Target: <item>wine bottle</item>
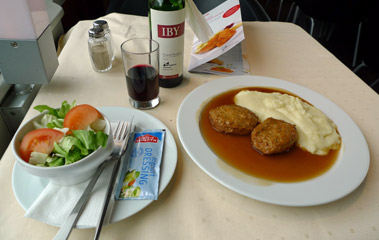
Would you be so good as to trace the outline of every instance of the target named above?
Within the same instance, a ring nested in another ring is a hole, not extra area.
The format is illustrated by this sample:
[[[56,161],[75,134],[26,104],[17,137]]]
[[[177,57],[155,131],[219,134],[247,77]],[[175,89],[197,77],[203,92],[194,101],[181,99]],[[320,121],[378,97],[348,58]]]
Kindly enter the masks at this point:
[[[159,43],[159,78],[160,86],[169,88],[179,85],[183,79],[183,62],[184,42],[185,4],[185,0],[148,0],[149,10],[150,32],[151,38]]]

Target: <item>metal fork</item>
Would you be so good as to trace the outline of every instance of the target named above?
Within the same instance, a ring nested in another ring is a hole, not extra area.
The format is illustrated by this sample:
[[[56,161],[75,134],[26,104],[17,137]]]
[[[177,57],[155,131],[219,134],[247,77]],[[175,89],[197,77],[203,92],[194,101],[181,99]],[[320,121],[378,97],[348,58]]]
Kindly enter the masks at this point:
[[[121,158],[121,156],[125,153],[127,144],[132,127],[132,121],[129,123],[119,121],[117,125],[113,131],[113,135],[114,145],[111,155],[100,165],[85,189],[77,203],[71,212],[62,225],[60,229],[55,236],[53,240],[59,240],[68,239],[69,236],[73,228],[76,224],[81,214],[98,179],[105,167],[109,164]]]
[[[120,160],[123,154],[122,154],[120,155],[119,155],[118,159],[114,165],[110,181],[107,188],[107,193],[106,193],[102,208],[102,213],[97,225],[95,233],[94,239],[97,240],[100,238],[100,234],[103,226],[109,205],[112,196],[114,191],[116,179],[119,171],[120,165]],[[131,133],[133,129],[132,124],[130,124],[128,130],[128,137],[131,137]],[[124,153],[126,150],[126,146],[122,146]],[[110,214],[112,209],[109,209]],[[128,144],[128,141],[126,141],[126,145]],[[116,140],[114,144],[117,144]],[[130,121],[133,122],[133,119]]]

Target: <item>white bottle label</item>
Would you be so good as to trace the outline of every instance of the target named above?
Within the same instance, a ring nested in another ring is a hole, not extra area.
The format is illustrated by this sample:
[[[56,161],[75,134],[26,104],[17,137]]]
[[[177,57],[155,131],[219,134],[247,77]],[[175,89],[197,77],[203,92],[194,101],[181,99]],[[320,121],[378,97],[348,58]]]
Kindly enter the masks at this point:
[[[175,11],[163,11],[152,9],[150,9],[151,31],[152,39],[159,43],[159,78],[164,79],[176,78],[182,75],[183,69],[183,60],[184,38],[184,32],[185,28],[184,24],[185,20],[185,10],[183,9]]]

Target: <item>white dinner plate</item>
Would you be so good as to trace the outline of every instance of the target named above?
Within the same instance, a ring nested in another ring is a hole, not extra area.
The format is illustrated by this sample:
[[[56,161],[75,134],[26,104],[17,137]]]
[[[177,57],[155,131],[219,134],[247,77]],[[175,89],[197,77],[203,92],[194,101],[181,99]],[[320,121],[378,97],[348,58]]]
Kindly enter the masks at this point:
[[[253,76],[223,77],[200,86],[194,90],[185,98],[180,107],[177,119],[177,126],[179,137],[186,151],[197,165],[211,177],[228,188],[250,198],[273,204],[289,206],[309,206],[327,203],[342,198],[357,188],[364,179],[368,171],[370,159],[367,143],[361,131],[352,119],[334,103],[321,95],[302,86],[285,81],[267,77]],[[204,105],[215,96],[226,91],[243,87],[270,87],[282,89],[291,92],[304,99],[325,113],[337,126],[342,139],[342,144],[338,158],[332,167],[325,173],[318,177],[305,181],[290,183],[283,183],[264,180],[250,176],[232,167],[218,158],[214,152],[210,149],[203,138],[199,128],[199,116]]]
[[[130,108],[118,107],[102,107],[98,109],[107,116],[112,121],[130,121],[132,116],[134,116],[133,122],[136,126],[136,130],[149,129],[166,129],[166,134],[163,157],[161,164],[161,171],[159,187],[159,193],[161,193],[166,187],[170,181],[175,171],[177,162],[177,147],[173,135],[163,123],[154,117],[144,112]],[[26,172],[15,162],[12,178],[12,185],[16,198],[25,211],[29,209],[32,204],[49,182],[49,180],[34,176]],[[115,201],[113,214],[110,222],[113,223],[124,219],[140,211],[149,205],[154,200],[139,200],[123,201]],[[81,226],[81,228],[91,228],[96,226]]]

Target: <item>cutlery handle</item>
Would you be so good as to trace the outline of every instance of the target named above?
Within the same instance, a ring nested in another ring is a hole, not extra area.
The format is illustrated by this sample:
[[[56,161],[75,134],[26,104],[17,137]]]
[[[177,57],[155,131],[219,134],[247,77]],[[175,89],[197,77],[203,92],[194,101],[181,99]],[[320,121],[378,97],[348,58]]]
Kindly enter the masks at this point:
[[[100,235],[107,211],[111,197],[112,197],[115,184],[120,166],[121,159],[120,161],[121,156],[120,158],[119,156],[117,160],[116,158],[116,164],[115,162],[111,177],[107,188],[107,192],[105,196],[105,199],[103,203],[101,216],[97,224],[96,231],[94,239],[99,239]]]
[[[69,215],[63,223],[60,229],[57,233],[54,238],[54,240],[63,240],[68,239],[69,236],[73,228],[76,224],[79,218],[79,217],[83,210],[85,205],[88,200],[91,193],[98,179],[105,167],[109,161],[105,160],[99,167],[88,184],[85,190],[82,194],[80,198],[75,206]]]

